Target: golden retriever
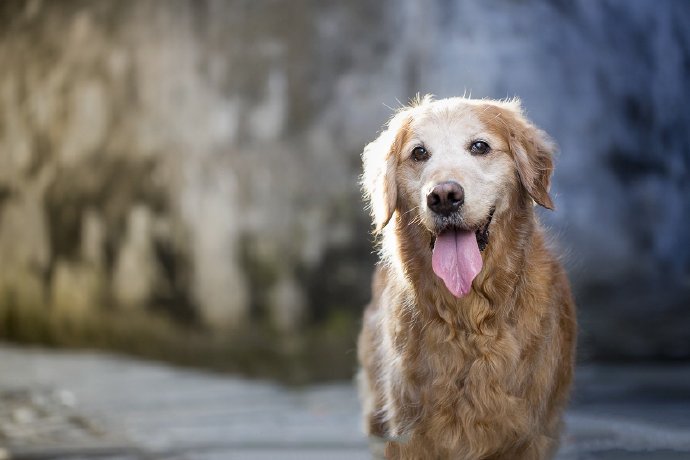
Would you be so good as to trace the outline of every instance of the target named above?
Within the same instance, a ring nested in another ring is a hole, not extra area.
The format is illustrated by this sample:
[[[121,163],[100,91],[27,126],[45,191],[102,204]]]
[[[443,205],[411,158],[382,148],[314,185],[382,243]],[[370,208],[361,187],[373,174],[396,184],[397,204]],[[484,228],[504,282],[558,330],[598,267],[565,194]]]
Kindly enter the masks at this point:
[[[563,268],[547,248],[543,231],[534,212],[535,203],[553,210],[549,191],[554,145],[545,134],[526,119],[517,100],[500,101],[453,98],[436,101],[427,96],[398,111],[378,138],[364,148],[362,185],[381,244],[381,259],[374,276],[372,301],[366,309],[357,350],[361,366],[359,381],[367,434],[384,440],[387,459],[540,459],[553,457],[558,446],[562,414],[566,405],[573,372],[576,336],[575,307]]]

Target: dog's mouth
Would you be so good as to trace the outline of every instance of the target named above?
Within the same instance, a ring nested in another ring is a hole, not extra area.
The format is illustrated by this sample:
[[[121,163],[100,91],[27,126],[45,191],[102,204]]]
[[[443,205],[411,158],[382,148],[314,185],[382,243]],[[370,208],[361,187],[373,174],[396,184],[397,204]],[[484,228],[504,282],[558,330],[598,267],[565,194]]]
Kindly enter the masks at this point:
[[[490,233],[489,228],[496,208],[492,208],[485,222],[477,228],[467,229],[457,225],[446,225],[441,228],[432,239],[432,267],[435,274],[444,281],[445,285],[454,296],[461,297],[469,293],[473,281],[483,267],[481,252],[488,246]]]
[[[485,250],[489,242],[490,233],[489,229],[495,210],[493,206],[490,210],[485,223],[474,230],[475,235],[478,247],[481,253]],[[437,236],[442,233],[450,230],[463,231],[469,231],[460,225],[447,224],[443,226],[434,234],[432,234],[430,245],[430,249],[434,249]]]
[[[488,244],[490,235],[489,228],[495,211],[495,207],[492,207],[487,218],[486,223],[475,231],[476,238],[479,250],[483,252]]]

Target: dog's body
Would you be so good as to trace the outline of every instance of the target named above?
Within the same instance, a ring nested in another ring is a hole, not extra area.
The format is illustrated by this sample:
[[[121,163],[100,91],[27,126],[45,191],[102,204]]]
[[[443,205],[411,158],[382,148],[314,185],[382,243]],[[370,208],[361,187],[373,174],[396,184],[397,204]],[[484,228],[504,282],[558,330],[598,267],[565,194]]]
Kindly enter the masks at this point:
[[[518,102],[475,101],[459,98],[436,101],[426,98],[397,113],[380,137],[365,148],[363,185],[382,244],[380,262],[373,281],[373,298],[366,310],[359,343],[360,385],[368,434],[386,439],[388,458],[421,459],[538,459],[552,457],[558,445],[562,411],[566,406],[573,369],[576,330],[574,306],[566,276],[558,261],[550,254],[534,212],[534,203],[553,208],[548,192],[552,163],[552,143],[522,116]]]

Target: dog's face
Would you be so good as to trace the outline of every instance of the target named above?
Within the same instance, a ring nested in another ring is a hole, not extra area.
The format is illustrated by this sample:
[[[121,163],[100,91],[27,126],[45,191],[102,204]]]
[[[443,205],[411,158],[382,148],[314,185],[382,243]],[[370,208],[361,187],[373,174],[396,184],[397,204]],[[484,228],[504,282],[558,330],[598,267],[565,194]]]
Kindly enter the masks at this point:
[[[508,192],[516,183],[515,168],[505,138],[485,127],[476,112],[477,108],[466,104],[442,104],[436,103],[417,111],[410,119],[407,134],[399,152],[395,178],[398,196],[396,204],[401,211],[415,213],[419,223],[434,235],[451,228],[476,231],[483,227],[497,206],[503,207]]]
[[[381,231],[396,211],[405,217],[407,221],[422,226],[431,237],[432,245],[436,242],[470,248],[462,253],[458,252],[460,259],[439,259],[438,264],[482,265],[479,253],[489,243],[489,226],[494,215],[498,218],[506,213],[515,194],[525,191],[539,204],[548,208],[554,207],[548,193],[552,163],[551,156],[553,147],[546,135],[531,124],[523,116],[517,101],[501,102],[455,98],[436,101],[426,98],[420,102],[397,113],[380,137],[366,147],[363,155],[364,167],[363,183],[365,194],[370,203],[377,231]],[[476,239],[478,252],[466,245],[470,234]],[[468,288],[466,282],[456,285],[459,292]],[[444,237],[452,233],[455,239]]]

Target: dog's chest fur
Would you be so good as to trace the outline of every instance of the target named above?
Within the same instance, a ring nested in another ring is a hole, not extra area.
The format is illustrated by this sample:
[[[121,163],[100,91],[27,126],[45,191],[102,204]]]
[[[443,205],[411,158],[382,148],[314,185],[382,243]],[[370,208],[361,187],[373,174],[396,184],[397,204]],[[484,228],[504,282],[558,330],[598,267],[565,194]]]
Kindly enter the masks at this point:
[[[390,422],[391,434],[404,438],[410,430],[419,433],[432,432],[445,438],[444,445],[464,444],[469,452],[496,444],[499,439],[502,443],[528,435],[529,424],[525,414],[530,412],[525,400],[516,392],[520,388],[519,349],[515,335],[507,326],[491,327],[483,333],[458,330],[441,320],[421,321],[420,315],[398,310],[388,319],[391,326],[383,334],[390,334],[389,340],[397,359],[387,364],[390,394],[394,408]],[[481,305],[469,305],[484,302],[478,298],[467,298],[465,308],[481,308]]]

